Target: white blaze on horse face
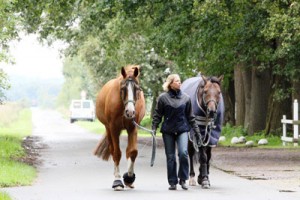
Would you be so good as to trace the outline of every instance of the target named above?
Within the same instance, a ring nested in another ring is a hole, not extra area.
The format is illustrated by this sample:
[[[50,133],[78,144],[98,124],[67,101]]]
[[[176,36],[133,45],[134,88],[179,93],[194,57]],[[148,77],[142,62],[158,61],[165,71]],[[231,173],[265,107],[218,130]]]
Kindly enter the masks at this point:
[[[133,161],[129,158],[127,161],[128,167],[128,174],[129,176],[133,176],[134,172],[134,162],[131,162]]]
[[[127,104],[125,106],[125,113],[124,113],[126,118],[130,118],[130,119],[135,117],[135,108],[134,93],[133,91],[134,89],[131,83],[130,82],[127,86],[128,95]]]

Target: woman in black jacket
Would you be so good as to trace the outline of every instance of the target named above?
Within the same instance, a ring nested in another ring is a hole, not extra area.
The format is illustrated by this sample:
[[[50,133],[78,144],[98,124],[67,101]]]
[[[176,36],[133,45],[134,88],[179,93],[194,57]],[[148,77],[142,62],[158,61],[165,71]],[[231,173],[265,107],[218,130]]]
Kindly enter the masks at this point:
[[[188,149],[187,151],[188,143],[188,133],[192,127],[196,134],[196,138],[199,139],[200,133],[199,128],[196,124],[191,105],[191,101],[189,96],[180,90],[181,82],[180,78],[178,74],[172,74],[167,77],[166,82],[162,85],[165,92],[160,95],[157,100],[157,104],[153,114],[152,126],[152,130],[156,132],[156,130],[161,122],[163,117],[163,122],[160,130],[162,134],[165,148],[165,152],[167,161],[167,166],[168,182],[170,186],[168,190],[177,190],[177,183],[181,184],[182,189],[187,190],[186,180],[188,180],[189,172]],[[176,149],[177,144],[177,148],[179,160],[179,168],[177,174]]]

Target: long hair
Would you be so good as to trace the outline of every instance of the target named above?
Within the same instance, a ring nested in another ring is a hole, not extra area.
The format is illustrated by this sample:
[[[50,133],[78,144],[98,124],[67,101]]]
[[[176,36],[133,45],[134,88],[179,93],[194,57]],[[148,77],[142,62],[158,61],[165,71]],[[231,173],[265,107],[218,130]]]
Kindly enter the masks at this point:
[[[173,83],[174,79],[176,78],[180,78],[178,74],[170,74],[167,78],[165,82],[163,83],[163,87],[162,85],[164,91],[168,92],[171,88],[170,89],[170,84]]]

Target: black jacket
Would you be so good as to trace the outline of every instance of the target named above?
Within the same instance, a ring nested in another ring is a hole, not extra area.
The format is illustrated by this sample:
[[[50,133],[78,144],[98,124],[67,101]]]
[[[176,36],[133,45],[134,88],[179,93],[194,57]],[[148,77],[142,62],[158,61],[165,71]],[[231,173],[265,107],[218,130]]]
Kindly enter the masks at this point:
[[[160,131],[164,134],[164,133],[171,134],[177,133],[178,134],[185,132],[189,132],[192,127],[196,133],[200,133],[199,128],[196,124],[194,115],[192,110],[191,101],[190,97],[186,94],[179,91],[170,90],[161,94],[158,98],[156,107],[153,114],[152,127],[155,131],[164,117],[164,120]]]

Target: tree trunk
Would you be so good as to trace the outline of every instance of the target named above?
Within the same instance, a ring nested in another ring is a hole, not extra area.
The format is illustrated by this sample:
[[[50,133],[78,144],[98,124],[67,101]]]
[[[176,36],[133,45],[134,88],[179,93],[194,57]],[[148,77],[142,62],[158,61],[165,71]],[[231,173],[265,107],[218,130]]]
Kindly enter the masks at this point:
[[[300,81],[296,80],[294,80],[292,86],[293,84],[294,91],[292,97],[293,103],[296,98],[299,104],[300,100]]]
[[[256,132],[261,131],[265,129],[266,121],[266,117],[268,109],[268,101],[270,93],[270,70],[268,69],[261,71],[256,68],[252,68],[252,76],[251,97],[251,102],[250,117],[250,121],[248,133],[249,135],[253,135]]]
[[[236,114],[235,118],[236,122],[235,125],[238,126],[244,126],[245,114],[245,97],[244,93],[245,93],[244,89],[242,71],[242,67],[241,65],[237,65],[234,69],[234,77],[235,83],[234,81],[235,95],[235,102]]]
[[[158,94],[158,91],[154,90],[156,91],[153,91],[153,94],[152,103],[150,115],[151,119],[153,118],[153,113],[156,107]]]
[[[234,85],[234,80],[231,80],[227,89],[223,88],[222,90],[222,94],[223,96],[225,109],[224,120],[224,124],[228,123],[234,125],[235,125],[235,98],[234,100],[235,96]]]
[[[290,107],[291,98],[285,99],[281,101],[276,100],[274,97],[275,92],[278,88],[277,89],[278,86],[283,87],[286,89],[290,87],[290,84],[286,81],[285,81],[283,77],[276,75],[272,77],[271,84],[272,85],[273,85],[269,98],[268,109],[266,123],[266,129],[265,127],[266,134],[275,133],[276,135],[280,135],[282,134],[281,130],[282,124],[281,126],[281,121],[282,115],[286,115],[288,116],[291,112],[291,105]]]
[[[244,90],[245,113],[244,118],[245,116],[244,123],[244,127],[247,131],[248,130],[250,122],[250,118],[251,100],[251,91],[252,81],[251,76],[252,78],[252,72],[250,68],[244,68],[244,70],[242,70],[243,84],[244,87],[243,92]]]

